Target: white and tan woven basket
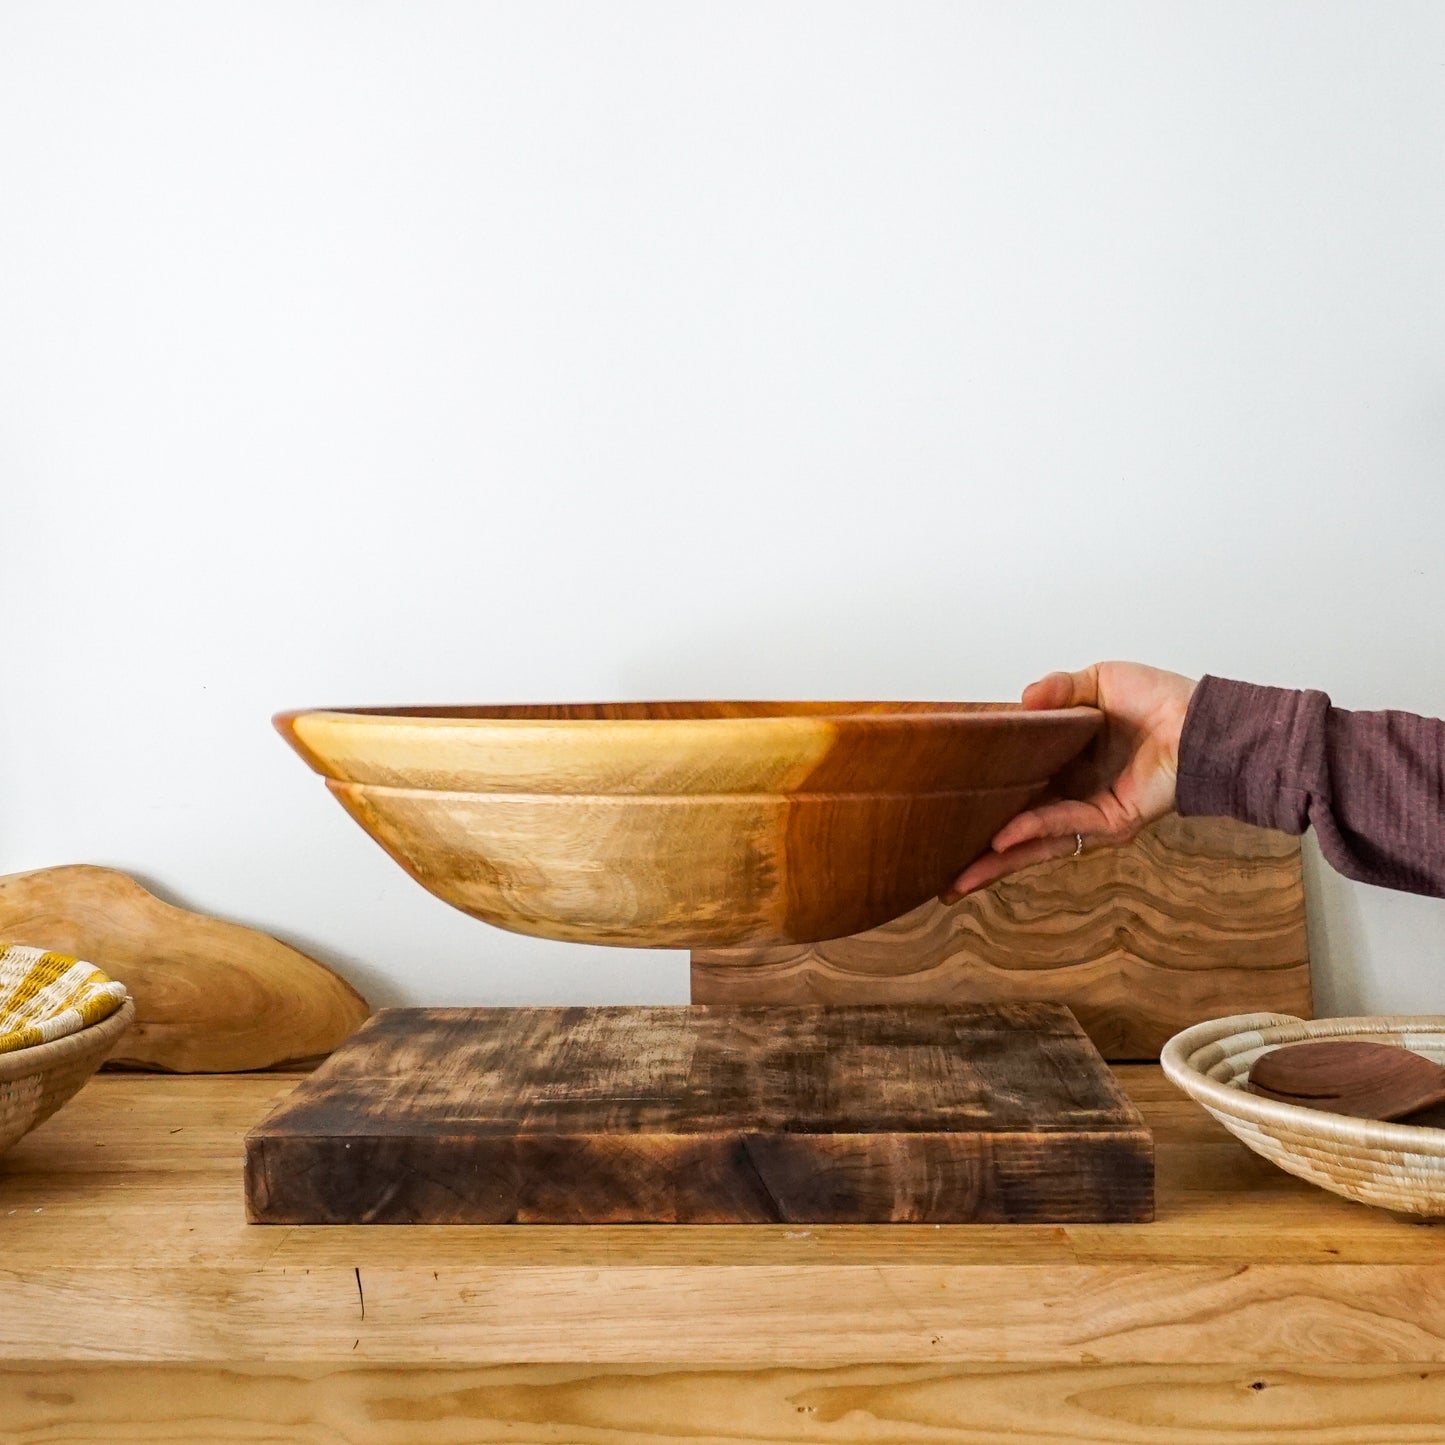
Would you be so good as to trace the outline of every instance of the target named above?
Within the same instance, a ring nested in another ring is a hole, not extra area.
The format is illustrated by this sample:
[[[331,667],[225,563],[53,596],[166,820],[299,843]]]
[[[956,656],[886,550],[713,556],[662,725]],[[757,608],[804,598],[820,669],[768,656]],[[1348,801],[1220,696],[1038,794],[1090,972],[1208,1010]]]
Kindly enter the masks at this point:
[[[128,996],[118,1010],[74,1033],[6,1053],[0,1053],[0,1150],[7,1149],[67,1102],[96,1071],[134,1021],[134,1002]]]
[[[1259,1013],[1217,1019],[1189,1028],[1170,1039],[1160,1057],[1165,1074],[1250,1148],[1291,1173],[1325,1189],[1364,1203],[1415,1214],[1445,1217],[1445,1128],[1362,1120],[1267,1099],[1246,1091],[1248,1071],[1255,1058],[1281,1045],[1315,1039],[1358,1038],[1405,1047],[1445,1065],[1445,1016],[1376,1016],[1305,1021],[1287,1015]]]

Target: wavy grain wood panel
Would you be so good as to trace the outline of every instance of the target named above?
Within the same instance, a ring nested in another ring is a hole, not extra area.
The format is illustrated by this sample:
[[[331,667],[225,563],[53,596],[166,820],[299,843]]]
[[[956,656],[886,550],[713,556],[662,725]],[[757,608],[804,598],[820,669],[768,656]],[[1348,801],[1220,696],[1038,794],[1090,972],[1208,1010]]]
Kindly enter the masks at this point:
[[[842,939],[803,946],[701,950],[692,952],[693,1003],[798,1003],[1050,1001],[1068,1004],[1106,1059],[1154,1058],[1172,1033],[1209,1017],[1263,1009],[1309,1017],[1312,1009],[1300,842],[1295,838],[1222,820],[1169,816],[1124,848],[1099,850],[1034,867],[948,908],[934,901],[883,927]]]

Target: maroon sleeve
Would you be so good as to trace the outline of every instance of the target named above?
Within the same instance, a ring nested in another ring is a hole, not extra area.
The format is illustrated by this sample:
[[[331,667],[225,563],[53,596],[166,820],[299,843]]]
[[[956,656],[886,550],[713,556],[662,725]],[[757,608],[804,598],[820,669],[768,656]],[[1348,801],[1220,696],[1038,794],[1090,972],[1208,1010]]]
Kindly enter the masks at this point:
[[[1329,864],[1349,878],[1414,893],[1445,897],[1445,722],[1396,711],[1350,712],[1334,707],[1324,692],[1285,690],[1205,676],[1197,686],[1186,716],[1180,746],[1176,807],[1183,816],[1225,816],[1298,835],[1313,826]]]

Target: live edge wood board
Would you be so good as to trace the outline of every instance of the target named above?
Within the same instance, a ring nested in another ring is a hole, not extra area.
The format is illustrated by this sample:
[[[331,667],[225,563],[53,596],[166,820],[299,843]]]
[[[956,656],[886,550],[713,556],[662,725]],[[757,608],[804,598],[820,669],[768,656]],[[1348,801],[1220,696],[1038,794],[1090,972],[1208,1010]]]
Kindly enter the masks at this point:
[[[890,924],[851,937],[806,946],[694,950],[691,975],[693,1002],[715,1004],[955,1003],[992,1000],[1053,1000],[1069,1006],[1104,1057],[1116,1060],[1153,1059],[1173,1033],[1207,1018],[1258,1010],[1312,1016],[1310,972],[1299,839],[1225,820],[1169,816],[1124,848],[1099,848],[1022,872],[950,907],[932,901]]]
[[[246,1140],[247,1217],[260,1223],[896,1223],[1140,1221],[1153,1217],[1153,1145],[1147,1129],[1067,1010],[1054,1005],[908,1007],[884,1005],[828,1009],[627,1007],[548,1009],[392,1009],[377,1013]]]
[[[231,1072],[294,1066],[323,1057],[352,1032],[370,1012],[365,1001],[351,986],[316,960],[256,929],[184,910],[160,900],[123,872],[89,865],[69,865],[0,877],[0,940],[28,944],[84,958],[126,985],[135,1002],[136,1021],[107,1065],[174,1072]]]

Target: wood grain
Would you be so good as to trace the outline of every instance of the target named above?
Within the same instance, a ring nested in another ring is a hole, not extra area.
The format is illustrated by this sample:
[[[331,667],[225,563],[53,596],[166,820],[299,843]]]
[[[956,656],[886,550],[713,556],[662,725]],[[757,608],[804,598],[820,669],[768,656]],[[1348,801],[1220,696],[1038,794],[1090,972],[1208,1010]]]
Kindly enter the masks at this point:
[[[470,915],[514,931],[576,941],[654,947],[805,942],[856,933],[908,912],[944,889],[1008,818],[1039,796],[1049,779],[1088,744],[1101,716],[1091,708],[1029,713],[1004,704],[671,702],[492,708],[319,710],[282,714],[276,726],[362,827],[424,887]]]
[[[302,1439],[333,1445],[474,1445],[503,1441],[527,1445],[608,1445],[644,1439],[657,1445],[776,1445],[824,1440],[850,1445],[923,1440],[951,1445],[1242,1445],[1436,1445],[1445,1416],[1445,1368],[1391,1366],[1246,1370],[1236,1366],[850,1366],[824,1371],[791,1368],[656,1370],[640,1367],[303,1366],[239,1362],[225,1365],[46,1364],[0,1367],[0,1415],[11,1445],[92,1445],[97,1442],[258,1445]]]
[[[1141,1220],[1152,1214],[1153,1147],[1146,1130],[1067,1010],[1050,1004],[985,1007],[390,1009],[376,1015],[246,1139],[247,1216],[264,1223],[908,1222]]]
[[[1445,1363],[1445,1260],[1439,1231],[1317,1191],[1251,1154],[1149,1066],[1116,1071],[1157,1138],[1158,1212],[1154,1225],[803,1226],[252,1227],[245,1224],[238,1171],[244,1130],[300,1082],[285,1076],[188,1077],[100,1075],[59,1114],[0,1158],[0,1356],[26,1369],[42,1361],[205,1366],[219,1374],[241,1362],[267,1361],[270,1369],[501,1367],[583,1366],[591,1373],[832,1371],[862,1364],[946,1372],[968,1367],[1144,1367],[1167,1380],[1176,1366],[1346,1377],[1353,1368],[1399,1378]],[[78,1259],[79,1240],[107,1244]]]
[[[354,1030],[370,1012],[361,996],[328,968],[280,941],[250,928],[196,914],[161,901],[124,873],[87,864],[44,869],[0,878],[0,938],[83,957],[126,984],[136,1005],[136,1023],[107,1065],[178,1072],[222,1072],[273,1068],[326,1055]]]
[[[1299,839],[1222,820],[1169,816],[1122,849],[1097,849],[1021,872],[948,908],[934,900],[890,924],[852,937],[807,946],[694,950],[692,957],[692,998],[696,1003],[763,1004],[1052,1000],[1067,1004],[1106,1059],[1154,1058],[1171,1035],[1205,1018],[1266,1009],[1310,1017],[1311,993]]]
[[[1403,1120],[1445,1102],[1445,1067],[1401,1045],[1347,1038],[1293,1044],[1271,1050],[1254,1061],[1247,1073],[1249,1091],[1286,1103],[1361,1118],[1385,1121]]]

